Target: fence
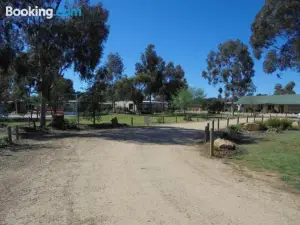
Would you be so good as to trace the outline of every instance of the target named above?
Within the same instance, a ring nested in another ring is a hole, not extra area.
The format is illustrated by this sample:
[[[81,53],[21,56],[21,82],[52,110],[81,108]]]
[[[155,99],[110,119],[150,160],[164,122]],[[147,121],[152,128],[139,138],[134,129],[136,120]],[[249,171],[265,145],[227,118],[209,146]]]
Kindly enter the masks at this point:
[[[259,114],[261,115],[254,114],[253,116],[249,116],[248,114],[244,115],[241,115],[243,116],[237,115],[235,119],[230,119],[228,116],[226,119],[226,125],[221,127],[220,124],[221,119],[219,118],[215,119],[215,118],[205,126],[204,133],[204,142],[206,143],[210,142],[210,157],[214,155],[214,142],[215,130],[220,130],[222,127],[222,129],[227,128],[231,125],[237,125],[241,123],[256,122],[263,122],[269,119],[274,118],[282,119],[285,118],[290,119],[296,117],[281,116],[283,117],[277,116],[279,115],[273,116],[272,115],[272,114],[265,115],[267,114]]]

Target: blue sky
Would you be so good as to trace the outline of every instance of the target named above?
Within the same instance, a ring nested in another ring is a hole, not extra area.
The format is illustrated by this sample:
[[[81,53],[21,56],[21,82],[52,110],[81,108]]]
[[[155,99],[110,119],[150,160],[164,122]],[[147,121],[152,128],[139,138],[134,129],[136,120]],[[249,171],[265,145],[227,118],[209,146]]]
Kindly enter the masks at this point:
[[[209,97],[216,97],[218,87],[210,86],[201,76],[202,70],[206,68],[206,56],[211,49],[216,49],[218,44],[230,39],[241,39],[244,43],[249,44],[250,28],[256,14],[263,5],[264,0],[253,0],[249,1],[233,0],[212,0],[208,1],[202,0],[178,0],[174,1],[168,0],[102,0],[103,5],[109,12],[109,17],[110,33],[105,44],[104,56],[101,60],[101,64],[105,59],[107,54],[111,52],[118,52],[123,59],[125,67],[125,73],[129,76],[134,75],[135,69],[135,63],[140,60],[140,55],[150,42],[156,46],[157,53],[167,61],[172,61],[176,64],[180,64],[183,68],[188,82],[190,86],[203,88]],[[300,75],[289,71],[283,73],[282,79],[278,79],[275,74],[269,75],[264,73],[262,67],[262,62],[255,60],[255,69],[256,73],[254,82],[257,87],[257,93],[261,93],[272,94],[275,83],[281,83],[284,85],[293,79],[296,83],[296,92],[300,93]],[[75,76],[72,71],[66,71],[65,77],[73,79],[75,90],[82,90],[86,85]],[[97,1],[92,0],[92,3]]]

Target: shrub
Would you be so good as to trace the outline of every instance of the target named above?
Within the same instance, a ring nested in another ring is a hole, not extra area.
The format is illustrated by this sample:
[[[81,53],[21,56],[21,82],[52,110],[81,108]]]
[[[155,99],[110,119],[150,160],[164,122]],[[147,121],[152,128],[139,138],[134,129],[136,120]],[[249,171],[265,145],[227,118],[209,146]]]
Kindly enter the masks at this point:
[[[282,119],[281,122],[281,127],[283,130],[290,129],[292,126],[293,121],[292,121],[288,119]]]
[[[117,117],[115,117],[111,119],[111,123],[113,126],[117,126],[119,124],[118,121]]]
[[[266,131],[268,129],[265,122],[261,121],[256,121],[255,123],[259,125],[259,130],[262,131]]]
[[[277,118],[271,118],[266,121],[266,126],[269,128],[280,128],[281,126],[281,120]]]
[[[186,114],[184,117],[184,120],[187,121],[192,121],[191,115]]]
[[[0,140],[0,148],[4,148],[4,147],[8,146],[9,141],[8,143],[8,137],[1,137]]]
[[[163,123],[163,118],[161,117],[157,117],[157,123]]]
[[[65,129],[78,129],[76,121],[72,120],[64,119],[64,125]]]
[[[238,125],[231,125],[227,128],[228,130],[228,132],[233,133],[237,133],[241,131],[242,129],[241,125],[237,124]]]

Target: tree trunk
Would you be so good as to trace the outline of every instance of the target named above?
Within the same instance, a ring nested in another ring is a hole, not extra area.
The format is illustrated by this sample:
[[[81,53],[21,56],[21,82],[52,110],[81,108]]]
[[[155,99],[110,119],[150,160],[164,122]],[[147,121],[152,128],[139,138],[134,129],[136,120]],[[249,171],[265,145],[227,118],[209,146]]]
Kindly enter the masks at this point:
[[[15,100],[15,113],[18,114],[18,100]]]
[[[42,92],[41,94],[41,100],[40,115],[40,127],[45,127],[46,123],[46,107],[45,100]]]
[[[152,94],[150,94],[150,114],[152,114],[152,99],[151,101]]]
[[[95,125],[96,121],[96,117],[95,108],[93,111],[93,125]]]

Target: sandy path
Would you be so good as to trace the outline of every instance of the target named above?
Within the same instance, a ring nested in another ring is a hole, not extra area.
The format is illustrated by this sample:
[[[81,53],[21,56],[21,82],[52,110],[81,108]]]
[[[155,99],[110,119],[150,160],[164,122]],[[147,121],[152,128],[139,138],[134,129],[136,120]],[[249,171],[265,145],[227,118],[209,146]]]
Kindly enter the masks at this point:
[[[300,225],[300,204],[299,197],[268,187],[265,183],[239,176],[228,166],[217,160],[212,160],[202,157],[194,146],[185,146],[173,138],[176,133],[182,140],[187,142],[201,134],[197,130],[170,128],[177,126],[188,128],[196,127],[200,129],[205,123],[191,123],[183,125],[173,125],[168,128],[127,129],[123,130],[103,131],[92,134],[84,133],[71,137],[43,142],[45,146],[41,149],[27,152],[18,152],[13,160],[9,163],[3,163],[0,173],[0,224],[19,225],[23,224],[80,225],[109,224],[129,225],[152,224],[204,225],[208,224],[253,225]],[[49,148],[50,143],[53,148]]]

